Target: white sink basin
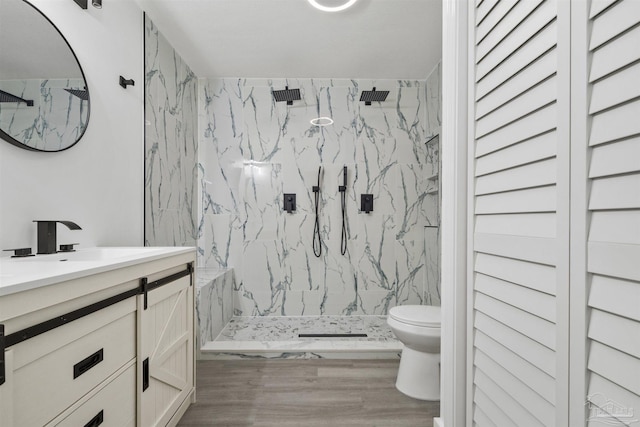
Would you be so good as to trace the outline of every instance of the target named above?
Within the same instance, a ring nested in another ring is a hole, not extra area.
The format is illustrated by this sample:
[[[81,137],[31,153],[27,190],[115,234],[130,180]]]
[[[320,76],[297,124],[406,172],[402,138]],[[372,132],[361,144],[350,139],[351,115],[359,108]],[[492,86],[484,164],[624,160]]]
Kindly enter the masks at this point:
[[[97,247],[93,248],[80,249],[77,251],[43,255],[38,255],[30,257],[20,258],[13,258],[12,260],[19,263],[26,262],[69,262],[73,261],[94,262],[113,260],[130,257],[147,256],[164,250],[164,248],[144,247]]]
[[[74,252],[69,252],[20,258],[0,257],[0,297],[12,293],[49,285],[94,274],[180,254],[193,252],[195,248],[159,247],[96,247],[92,248],[80,248]]]

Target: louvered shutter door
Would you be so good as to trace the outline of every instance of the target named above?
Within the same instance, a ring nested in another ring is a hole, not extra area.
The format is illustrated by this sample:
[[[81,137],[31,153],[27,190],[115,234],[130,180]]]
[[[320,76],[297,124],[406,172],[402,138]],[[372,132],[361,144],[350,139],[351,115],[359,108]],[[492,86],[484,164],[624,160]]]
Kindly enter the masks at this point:
[[[634,0],[617,1],[594,1],[590,4],[588,20],[588,94],[588,113],[586,130],[587,175],[587,217],[588,241],[586,246],[587,286],[586,328],[588,339],[586,347],[586,397],[590,402],[587,406],[587,426],[600,426],[606,414],[601,409],[611,413],[610,424],[617,418],[621,421],[620,425],[637,425],[640,415],[640,1]]]
[[[570,71],[569,2],[533,0],[483,0],[477,2],[470,18],[475,24],[471,44],[472,112],[471,150],[473,183],[471,187],[472,266],[472,347],[470,351],[471,401],[470,416],[475,426],[566,426],[568,421],[569,179]]]

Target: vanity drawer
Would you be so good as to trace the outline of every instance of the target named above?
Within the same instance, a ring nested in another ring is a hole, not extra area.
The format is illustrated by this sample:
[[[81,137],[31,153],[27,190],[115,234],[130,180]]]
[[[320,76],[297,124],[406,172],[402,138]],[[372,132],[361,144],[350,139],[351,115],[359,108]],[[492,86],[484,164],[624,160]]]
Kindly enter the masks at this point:
[[[134,427],[136,420],[136,367],[134,362],[129,368],[110,382],[87,401],[59,422],[54,422],[49,426],[70,427],[77,427],[86,426],[95,427],[99,426],[108,427]]]
[[[14,346],[13,401],[14,426],[33,426],[44,425],[102,382],[135,357],[135,334],[136,326],[135,299],[131,298],[28,340]]]

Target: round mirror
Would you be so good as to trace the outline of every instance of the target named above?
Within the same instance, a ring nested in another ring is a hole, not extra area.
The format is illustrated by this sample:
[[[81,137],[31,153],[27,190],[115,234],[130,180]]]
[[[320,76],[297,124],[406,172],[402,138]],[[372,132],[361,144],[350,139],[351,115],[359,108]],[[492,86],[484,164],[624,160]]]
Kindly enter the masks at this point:
[[[28,2],[21,0],[0,0],[0,137],[15,145],[29,150],[46,151],[61,151],[73,146],[84,135],[89,119],[89,94],[83,72],[74,53],[64,37],[48,18]]]

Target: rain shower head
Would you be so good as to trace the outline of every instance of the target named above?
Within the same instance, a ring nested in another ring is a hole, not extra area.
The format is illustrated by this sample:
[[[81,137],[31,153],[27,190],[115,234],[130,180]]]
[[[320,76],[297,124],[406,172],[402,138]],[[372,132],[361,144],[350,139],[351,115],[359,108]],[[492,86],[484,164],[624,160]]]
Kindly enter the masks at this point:
[[[272,92],[276,102],[287,102],[287,105],[292,105],[294,101],[301,100],[300,89],[289,89],[287,85],[284,90],[273,90]]]
[[[0,103],[24,103],[28,106],[33,106],[35,101],[31,100],[27,100],[4,91],[0,90]]]
[[[64,90],[77,97],[84,101],[88,101],[88,91],[86,90],[73,89],[69,89],[65,88]]]
[[[372,91],[363,91],[361,94],[360,101],[365,103],[365,105],[371,105],[372,102],[381,102],[385,101],[390,91],[376,91],[376,87],[373,87]]]

